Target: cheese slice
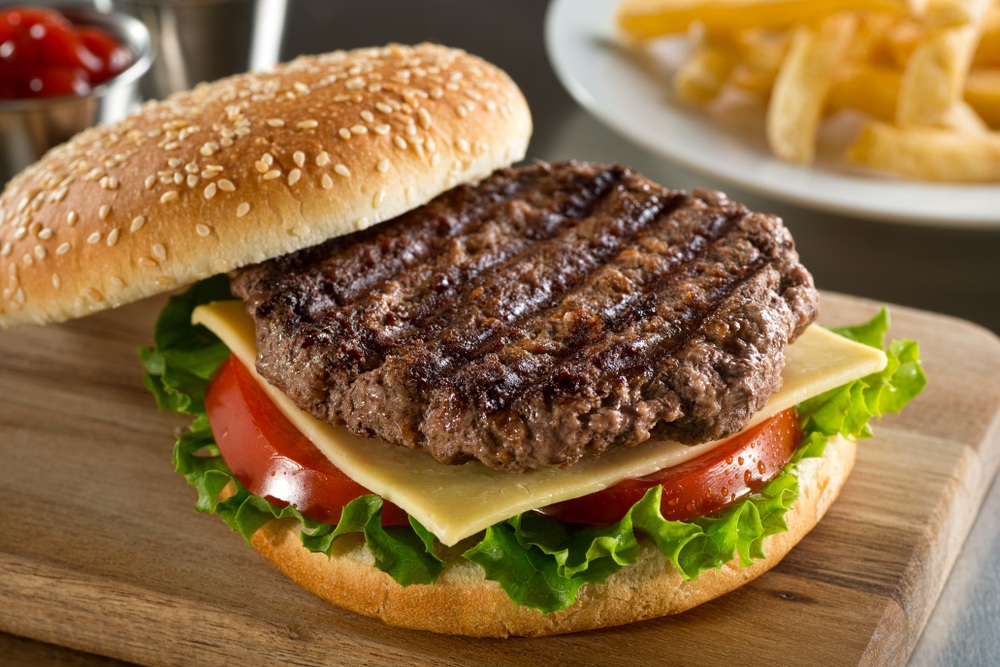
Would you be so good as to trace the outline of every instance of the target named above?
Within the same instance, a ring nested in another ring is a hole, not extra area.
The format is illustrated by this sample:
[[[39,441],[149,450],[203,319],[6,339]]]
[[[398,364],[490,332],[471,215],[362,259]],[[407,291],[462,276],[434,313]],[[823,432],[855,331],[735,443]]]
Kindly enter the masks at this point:
[[[594,459],[584,460],[567,469],[545,469],[519,475],[497,471],[476,462],[453,466],[438,464],[428,454],[355,435],[344,428],[323,423],[300,409],[282,392],[269,384],[254,371],[257,353],[253,324],[240,302],[228,301],[198,307],[192,319],[214,332],[255,376],[279,408],[339,469],[366,488],[401,507],[435,535],[444,545],[451,545],[492,525],[525,511],[599,491],[623,479],[645,475],[687,461],[716,447],[719,441],[690,447],[668,440],[650,440],[631,448],[614,450]],[[816,325],[810,327],[787,349],[783,385],[751,423],[755,424],[808,398],[884,368],[887,359],[882,351],[849,341]]]

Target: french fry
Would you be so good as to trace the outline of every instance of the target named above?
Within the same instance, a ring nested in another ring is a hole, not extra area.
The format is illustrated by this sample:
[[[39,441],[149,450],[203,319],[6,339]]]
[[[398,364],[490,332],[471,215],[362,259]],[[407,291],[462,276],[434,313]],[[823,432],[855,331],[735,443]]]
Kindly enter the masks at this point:
[[[833,112],[849,109],[854,109],[881,121],[891,123],[895,117],[901,79],[901,73],[898,69],[865,63],[845,68],[833,84],[828,95],[828,109]]]
[[[733,33],[714,33],[701,29],[691,39],[693,46],[689,57],[676,72],[674,83],[675,91],[680,99],[689,103],[704,105],[713,99],[725,85],[731,85],[765,100],[769,97],[774,81],[790,42],[790,33],[751,28]]]
[[[683,103],[699,107],[707,105],[716,97],[729,78],[736,62],[733,46],[728,38],[710,35],[700,28],[692,39],[691,52],[674,74],[672,82],[675,95]]]
[[[1000,67],[1000,6],[995,4],[987,12],[982,24],[980,39],[973,60],[973,67]]]
[[[981,26],[989,0],[933,0],[928,3],[925,15],[925,32],[907,62],[901,82],[895,122],[901,127],[930,126],[947,126],[949,115],[962,98],[966,77],[975,52]]]
[[[1000,69],[972,69],[969,74],[964,92],[964,99],[991,128],[1000,128]]]
[[[880,11],[902,16],[909,12],[908,0],[625,0],[618,12],[618,23],[623,32],[633,39],[642,40],[667,35],[684,33],[693,22],[701,22],[710,31],[733,31],[750,26],[769,29],[784,28],[819,20],[834,13],[846,11]]]
[[[862,165],[910,177],[936,181],[967,182],[990,182],[1000,180],[1000,133],[990,133],[986,135],[971,135],[935,128],[900,128],[885,123],[873,122],[866,125],[856,142],[848,149],[847,158]]]
[[[839,13],[827,17],[815,28],[804,26],[797,28],[788,52],[776,79],[766,114],[766,132],[769,145],[775,155],[789,161],[802,164],[810,163],[815,158],[815,139],[830,87],[835,79],[837,66],[849,44],[856,25],[856,17],[850,13]]]

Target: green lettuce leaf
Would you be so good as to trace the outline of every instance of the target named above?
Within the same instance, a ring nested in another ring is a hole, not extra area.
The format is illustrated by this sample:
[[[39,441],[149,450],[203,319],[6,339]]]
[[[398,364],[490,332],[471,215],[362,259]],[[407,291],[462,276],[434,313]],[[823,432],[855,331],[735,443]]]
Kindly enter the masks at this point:
[[[526,512],[487,528],[461,556],[481,566],[486,578],[497,582],[515,603],[548,613],[571,606],[583,585],[604,583],[614,573],[637,561],[643,539],[654,545],[686,579],[695,580],[702,571],[719,567],[737,557],[743,567],[764,556],[763,543],[768,536],[787,530],[784,516],[799,494],[796,466],[803,458],[822,456],[829,436],[869,437],[869,420],[900,410],[926,383],[915,341],[893,341],[886,350],[889,361],[886,369],[818,396],[798,405],[805,438],[792,460],[779,475],[757,493],[715,513],[686,522],[665,520],[660,510],[662,488],[651,488],[620,521],[610,526],[584,527],[562,523],[535,512]],[[145,380],[161,409],[195,415],[189,430],[178,437],[174,452],[174,466],[197,491],[196,510],[217,514],[247,540],[263,525],[276,518],[291,518],[299,522],[304,547],[330,556],[336,539],[348,533],[360,534],[375,557],[375,565],[402,585],[434,583],[446,565],[438,553],[443,550],[432,534],[411,517],[409,527],[382,527],[380,519],[383,502],[377,495],[361,496],[345,506],[337,526],[308,520],[292,507],[280,507],[247,491],[227,468],[213,439],[204,410],[204,394],[207,381],[229,352],[208,330],[190,325],[191,312],[196,305],[229,296],[225,279],[211,279],[170,300],[157,322],[154,346],[139,351],[146,369]],[[881,348],[890,321],[885,308],[868,323],[833,331],[853,340]]]

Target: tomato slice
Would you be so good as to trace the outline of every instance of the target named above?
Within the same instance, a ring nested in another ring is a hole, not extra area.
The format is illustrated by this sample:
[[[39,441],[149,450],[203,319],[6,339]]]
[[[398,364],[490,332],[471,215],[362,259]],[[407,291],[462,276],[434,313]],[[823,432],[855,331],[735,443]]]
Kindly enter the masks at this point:
[[[278,409],[250,373],[233,355],[217,371],[208,386],[205,402],[214,437],[224,459],[234,474],[249,491],[279,506],[291,505],[308,518],[332,524],[339,522],[342,508],[353,499],[371,492],[334,466]],[[387,501],[383,507],[382,520],[383,525],[408,525],[407,513]]]
[[[621,519],[634,504],[651,488],[658,485],[663,487],[661,512],[667,520],[687,520],[719,510],[756,492],[777,475],[790,459],[800,443],[802,435],[796,411],[789,408],[751,429],[732,437],[714,449],[690,461],[638,479],[625,480],[607,489],[540,509],[542,513],[567,522],[601,525],[611,524]]]
[[[228,357],[210,382],[206,395],[206,409],[217,444],[232,473],[252,492],[280,506],[293,505],[305,516],[328,523],[338,523],[343,505],[370,492],[337,469],[278,409],[250,373],[234,356]],[[800,444],[801,430],[795,409],[789,409],[731,438],[700,457],[641,478],[625,480],[602,491],[542,508],[538,511],[562,521],[603,526],[618,521],[652,486],[663,486],[661,512],[667,520],[687,520],[716,511],[759,490],[782,470]],[[384,525],[407,525],[406,512],[386,502],[381,519]]]

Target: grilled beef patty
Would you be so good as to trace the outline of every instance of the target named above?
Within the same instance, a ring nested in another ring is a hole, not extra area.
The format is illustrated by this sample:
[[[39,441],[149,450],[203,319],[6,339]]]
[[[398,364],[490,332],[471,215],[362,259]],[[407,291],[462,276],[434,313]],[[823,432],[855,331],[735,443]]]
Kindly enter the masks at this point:
[[[668,190],[623,167],[569,162],[502,170],[476,186],[459,186],[420,208],[374,228],[241,270],[233,279],[233,292],[243,298],[257,325],[258,371],[312,415],[360,434],[427,451],[438,461],[453,464],[476,459],[491,467],[516,473],[547,465],[567,465],[614,447],[634,445],[655,435],[695,444],[738,432],[780,386],[785,347],[815,318],[819,300],[810,275],[800,264],[791,237],[777,217],[753,213],[716,192]]]

